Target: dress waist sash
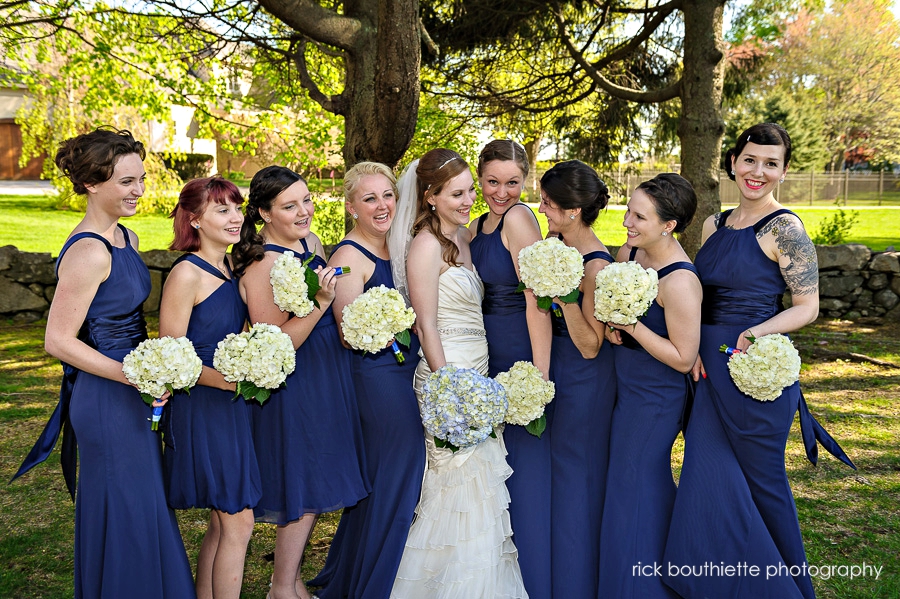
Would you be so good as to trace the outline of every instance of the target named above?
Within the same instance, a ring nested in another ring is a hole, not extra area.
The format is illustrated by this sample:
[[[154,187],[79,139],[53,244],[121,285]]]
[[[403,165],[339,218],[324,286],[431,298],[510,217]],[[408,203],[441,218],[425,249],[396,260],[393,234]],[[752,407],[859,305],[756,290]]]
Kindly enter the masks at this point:
[[[63,362],[63,376],[58,403],[39,437],[12,480],[14,480],[47,459],[55,446],[61,432],[63,432],[60,461],[66,485],[73,500],[75,496],[77,461],[77,442],[69,418],[69,406],[74,386],[79,370]],[[129,350],[134,348],[148,336],[141,306],[131,313],[118,317],[96,317],[85,320],[78,338],[99,351]]]
[[[484,315],[501,315],[514,313],[524,311],[526,304],[525,296],[523,292],[517,292],[516,287],[505,284],[495,284],[484,282],[485,294],[482,304],[482,310]]]
[[[701,309],[701,323],[709,325],[728,325],[755,324],[767,319],[783,310],[782,295],[748,294],[742,291],[729,288],[711,285],[703,285],[703,299]]]

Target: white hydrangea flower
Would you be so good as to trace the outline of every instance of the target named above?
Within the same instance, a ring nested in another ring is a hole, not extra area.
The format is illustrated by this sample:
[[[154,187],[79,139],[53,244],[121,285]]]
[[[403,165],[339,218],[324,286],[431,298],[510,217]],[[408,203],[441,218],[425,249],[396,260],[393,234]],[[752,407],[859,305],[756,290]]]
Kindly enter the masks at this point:
[[[540,419],[544,414],[544,408],[553,398],[555,394],[555,384],[551,381],[545,381],[539,369],[530,362],[526,361],[518,361],[506,372],[500,373],[494,378],[506,389],[509,405],[504,422],[517,425],[527,426]],[[529,431],[539,437],[545,427],[545,422],[543,426],[538,426],[534,433],[529,427]]]
[[[433,435],[438,446],[448,446],[452,451],[479,443],[492,434],[495,426],[502,423],[508,407],[507,395],[502,385],[472,369],[447,365],[428,375],[423,387],[423,395],[420,407],[424,427],[429,434]]]
[[[261,403],[267,400],[272,390],[280,387],[294,370],[296,357],[291,338],[278,327],[270,324],[259,323],[252,326],[248,331],[237,334],[232,333],[218,343],[213,362],[215,369],[221,373],[226,381],[237,383],[237,393],[248,399],[254,398]]]
[[[523,249],[518,254],[519,272],[524,288],[531,289],[538,298],[545,300],[541,305],[544,309],[549,308],[551,298],[556,297],[565,298],[577,292],[584,274],[583,258],[577,249],[567,246],[555,236],[531,244]]]
[[[770,334],[755,339],[745,353],[733,353],[728,362],[729,371],[733,381],[740,391],[759,401],[772,401],[780,397],[783,390],[799,379],[801,360],[797,351],[788,337],[780,334]],[[728,351],[723,345],[722,351]]]
[[[294,252],[286,251],[277,258],[270,272],[270,283],[272,284],[275,304],[283,311],[290,312],[299,317],[303,317],[311,313],[315,306],[310,297],[310,290],[306,278],[307,266],[294,257]]]
[[[606,323],[610,322],[621,325],[632,325],[645,315],[658,294],[658,275],[653,268],[643,269],[636,261],[613,263],[601,269],[595,277],[594,316],[598,321]]]
[[[174,338],[166,336],[160,338],[144,340],[123,359],[123,371],[126,377],[143,394],[146,401],[160,398],[166,391],[185,390],[195,385],[202,371],[202,361],[197,355],[191,342],[185,337]]]
[[[412,308],[408,308],[399,292],[395,289],[381,285],[372,288],[358,296],[342,310],[342,329],[344,338],[351,347],[368,352],[377,352],[383,349],[400,333],[410,328],[415,320],[415,313]]]

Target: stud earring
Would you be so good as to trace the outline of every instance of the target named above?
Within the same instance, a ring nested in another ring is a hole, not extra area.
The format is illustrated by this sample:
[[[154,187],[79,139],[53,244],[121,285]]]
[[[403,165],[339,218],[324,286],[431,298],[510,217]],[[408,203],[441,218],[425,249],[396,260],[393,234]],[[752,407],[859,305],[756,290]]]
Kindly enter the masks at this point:
[[[570,219],[573,220],[575,219],[575,215],[574,214],[570,214]]]
[[[784,183],[785,179],[784,177],[781,177],[779,181],[779,183]]]
[[[358,218],[358,214],[356,213],[352,213],[351,215],[354,220],[357,220]]]
[[[668,232],[667,231],[663,231],[662,233],[662,237],[663,235],[664,237],[668,235]]]
[[[199,229],[200,227],[200,225],[198,224],[194,224],[192,225],[194,229]]]
[[[270,223],[270,219],[268,218],[264,218],[264,220],[266,223]]]

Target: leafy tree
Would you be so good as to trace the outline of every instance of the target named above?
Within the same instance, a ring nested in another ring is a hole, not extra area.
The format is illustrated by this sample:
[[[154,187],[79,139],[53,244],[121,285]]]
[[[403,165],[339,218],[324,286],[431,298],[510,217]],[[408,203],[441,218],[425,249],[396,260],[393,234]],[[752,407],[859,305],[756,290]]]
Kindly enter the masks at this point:
[[[683,236],[689,251],[696,251],[702,218],[719,209],[718,182],[720,144],[724,126],[720,112],[724,75],[722,28],[724,0],[675,0],[634,4],[611,1],[559,3],[507,2],[485,6],[486,0],[460,0],[448,19],[438,14],[425,21],[436,42],[460,53],[442,65],[451,80],[464,69],[473,74],[529,63],[515,58],[548,55],[554,59],[533,61],[535,68],[517,73],[512,85],[486,90],[513,111],[558,111],[557,127],[566,132],[570,148],[582,156],[613,161],[621,150],[642,138],[642,124],[653,122],[661,114],[671,114],[670,108],[657,109],[666,102],[680,101],[677,135],[681,143],[682,172],[693,184],[699,199],[698,221]],[[471,23],[482,14],[496,15],[477,30]],[[583,99],[590,103],[586,113],[570,110]],[[474,61],[476,68],[468,68],[465,63]]]
[[[900,24],[891,12],[889,0],[835,0],[826,12],[805,11],[788,24],[779,52],[778,61],[772,76],[775,84],[797,96],[809,98],[808,104],[823,120],[825,141],[832,169],[841,169],[846,157],[855,148],[863,148],[876,159],[900,161],[900,35]]]

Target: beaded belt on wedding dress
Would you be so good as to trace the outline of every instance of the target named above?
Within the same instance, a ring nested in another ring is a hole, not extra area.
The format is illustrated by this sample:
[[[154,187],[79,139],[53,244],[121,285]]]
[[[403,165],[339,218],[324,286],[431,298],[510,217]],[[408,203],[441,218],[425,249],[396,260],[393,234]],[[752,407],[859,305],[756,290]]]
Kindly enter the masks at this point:
[[[446,336],[462,335],[479,336],[483,337],[487,334],[484,329],[460,327],[452,327],[448,328],[438,328],[439,335]]]

